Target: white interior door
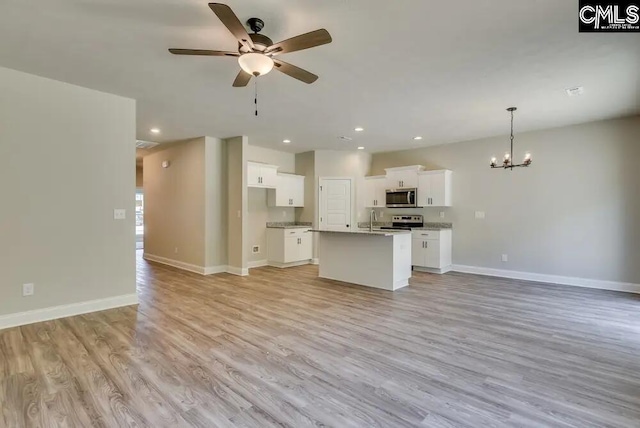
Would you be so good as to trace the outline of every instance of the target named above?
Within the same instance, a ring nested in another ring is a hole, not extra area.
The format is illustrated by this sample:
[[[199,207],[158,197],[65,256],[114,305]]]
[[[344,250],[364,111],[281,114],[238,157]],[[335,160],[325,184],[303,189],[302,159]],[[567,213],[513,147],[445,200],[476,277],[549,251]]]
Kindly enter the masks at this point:
[[[352,204],[351,197],[351,179],[328,179],[320,179],[320,214],[320,229],[331,230],[351,230],[351,208]]]

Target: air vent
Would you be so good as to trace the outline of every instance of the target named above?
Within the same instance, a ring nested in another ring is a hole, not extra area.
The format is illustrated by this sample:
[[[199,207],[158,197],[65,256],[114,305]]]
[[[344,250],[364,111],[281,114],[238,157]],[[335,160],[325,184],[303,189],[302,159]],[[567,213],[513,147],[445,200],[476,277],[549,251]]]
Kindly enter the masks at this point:
[[[147,141],[139,140],[137,140],[136,143],[136,148],[139,149],[149,149],[154,147],[158,145],[159,143]]]
[[[565,90],[568,96],[575,96],[582,95],[584,92],[584,87],[580,86],[577,87],[569,88]]]
[[[353,138],[346,136],[339,136],[341,137],[337,137],[341,140],[348,141],[352,141],[353,139]]]

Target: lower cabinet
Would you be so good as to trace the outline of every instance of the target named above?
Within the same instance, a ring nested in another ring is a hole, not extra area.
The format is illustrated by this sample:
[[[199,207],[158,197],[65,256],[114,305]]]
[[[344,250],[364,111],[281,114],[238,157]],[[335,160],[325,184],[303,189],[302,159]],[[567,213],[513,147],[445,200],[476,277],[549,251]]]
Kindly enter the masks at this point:
[[[267,254],[268,264],[277,267],[284,267],[293,266],[305,263],[312,259],[312,243],[313,235],[308,228],[293,228],[289,229],[275,228],[267,228]]]
[[[435,273],[444,273],[451,270],[452,258],[452,233],[451,229],[444,229],[440,230],[412,230],[412,265],[417,268],[424,268],[419,270],[423,270]]]

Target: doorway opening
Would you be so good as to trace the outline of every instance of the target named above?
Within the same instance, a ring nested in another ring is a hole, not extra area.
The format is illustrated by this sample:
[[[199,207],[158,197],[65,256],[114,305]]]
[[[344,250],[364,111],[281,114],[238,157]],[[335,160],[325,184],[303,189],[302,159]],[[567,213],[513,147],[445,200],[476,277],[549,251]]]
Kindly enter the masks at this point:
[[[135,198],[135,217],[136,239],[136,249],[140,250],[144,248],[144,193],[142,188],[137,188]]]

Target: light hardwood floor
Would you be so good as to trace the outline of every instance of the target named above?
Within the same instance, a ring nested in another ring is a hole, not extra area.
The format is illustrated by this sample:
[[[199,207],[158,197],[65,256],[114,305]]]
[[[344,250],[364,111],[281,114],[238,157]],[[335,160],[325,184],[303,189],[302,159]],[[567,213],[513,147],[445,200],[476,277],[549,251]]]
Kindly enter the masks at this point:
[[[434,275],[416,272],[409,287],[393,293],[318,279],[316,266],[253,269],[249,278],[224,274],[205,277],[138,260],[138,283],[141,305],[0,331],[0,425],[7,427],[87,426],[209,427],[241,426],[430,427],[550,426],[557,427],[640,427],[640,296],[620,293],[497,279],[463,274]]]

